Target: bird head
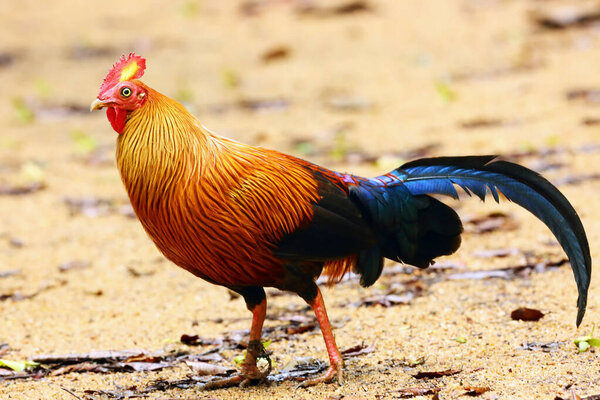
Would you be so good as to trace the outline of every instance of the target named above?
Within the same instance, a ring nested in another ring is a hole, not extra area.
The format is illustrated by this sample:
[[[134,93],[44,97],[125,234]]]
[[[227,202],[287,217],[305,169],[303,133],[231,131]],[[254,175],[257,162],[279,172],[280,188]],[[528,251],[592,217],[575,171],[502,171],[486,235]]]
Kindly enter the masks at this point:
[[[145,59],[131,52],[128,56],[122,55],[109,72],[101,85],[98,97],[93,101],[90,107],[90,111],[107,108],[107,117],[113,128],[117,133],[121,134],[124,130],[128,115],[133,111],[139,109],[145,103],[147,92],[143,85],[137,79],[143,75],[145,68]]]

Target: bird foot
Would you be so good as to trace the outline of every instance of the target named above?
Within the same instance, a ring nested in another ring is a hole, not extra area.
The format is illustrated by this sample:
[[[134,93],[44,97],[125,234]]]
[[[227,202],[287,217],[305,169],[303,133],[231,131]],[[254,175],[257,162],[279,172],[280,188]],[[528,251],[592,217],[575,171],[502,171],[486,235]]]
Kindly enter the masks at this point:
[[[245,387],[266,382],[271,369],[269,359],[269,367],[265,371],[261,371],[255,366],[246,368],[240,373],[230,377],[224,378],[214,379],[206,383],[202,388],[204,390],[213,390],[217,389],[237,386],[240,387]]]
[[[245,387],[255,384],[260,384],[265,382],[272,369],[272,364],[269,353],[265,352],[264,348],[261,342],[256,343],[251,341],[248,346],[245,359],[242,365],[242,370],[240,373],[230,377],[215,379],[208,382],[201,388],[204,390],[211,390],[236,386]],[[265,359],[267,362],[267,368],[262,372],[257,366],[257,359]]]
[[[325,374],[319,377],[305,380],[296,387],[300,388],[304,388],[316,385],[323,383],[330,383],[337,379],[339,385],[343,384],[343,364],[336,364],[331,365],[325,373]]]

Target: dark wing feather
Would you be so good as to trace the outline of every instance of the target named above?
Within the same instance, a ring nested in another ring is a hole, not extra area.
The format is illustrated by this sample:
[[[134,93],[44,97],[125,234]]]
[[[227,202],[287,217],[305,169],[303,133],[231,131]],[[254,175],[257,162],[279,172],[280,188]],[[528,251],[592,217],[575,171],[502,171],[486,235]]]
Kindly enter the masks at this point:
[[[313,207],[313,217],[297,230],[283,237],[274,249],[274,253],[277,257],[288,260],[299,260],[322,261],[344,258],[358,253],[362,250],[372,247],[377,241],[377,236],[364,218],[362,213],[353,200],[348,197],[347,193],[316,170],[312,170],[313,174],[318,183],[318,188],[320,199]]]

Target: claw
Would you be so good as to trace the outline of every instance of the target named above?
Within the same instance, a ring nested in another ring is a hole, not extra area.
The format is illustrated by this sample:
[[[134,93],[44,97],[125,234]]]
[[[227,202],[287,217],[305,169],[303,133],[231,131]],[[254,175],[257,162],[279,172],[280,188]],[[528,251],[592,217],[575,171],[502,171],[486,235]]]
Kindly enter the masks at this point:
[[[330,383],[337,379],[339,385],[343,384],[343,364],[338,364],[336,363],[331,365],[325,373],[325,374],[319,377],[311,379],[307,379],[298,385],[297,388],[304,388],[316,385],[323,383]]]

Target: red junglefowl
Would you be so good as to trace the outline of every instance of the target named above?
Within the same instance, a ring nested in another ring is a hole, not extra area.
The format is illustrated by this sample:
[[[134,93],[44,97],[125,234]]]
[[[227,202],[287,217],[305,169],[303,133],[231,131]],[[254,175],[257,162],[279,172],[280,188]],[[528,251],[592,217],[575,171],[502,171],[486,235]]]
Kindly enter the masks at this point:
[[[529,210],[551,230],[569,258],[579,292],[577,326],[584,316],[591,271],[589,245],[580,219],[568,200],[551,184],[537,173],[516,164],[497,160],[492,156],[444,157],[414,160],[380,177],[366,178],[332,171],[306,161],[275,151],[243,144],[217,135],[207,130],[183,106],[139,81],[145,70],[145,59],[133,54],[121,57],[105,78],[90,110],[107,108],[107,117],[117,134],[117,164],[134,210],[143,226],[160,251],[172,262],[209,282],[229,288],[242,296],[253,316],[246,356],[239,375],[207,383],[206,389],[266,380],[267,373],[257,368],[257,359],[266,356],[260,338],[266,311],[265,286],[296,293],[312,307],[320,325],[330,361],[330,367],[323,376],[303,382],[305,386],[342,379],[343,360],[334,339],[321,293],[315,281],[323,272],[334,283],[350,270],[359,275],[361,286],[371,286],[381,275],[384,258],[423,268],[428,267],[436,257],[453,253],[460,245],[463,228],[457,213],[429,194],[443,194],[458,198],[457,187],[482,199],[489,193],[498,202],[499,194]]]

